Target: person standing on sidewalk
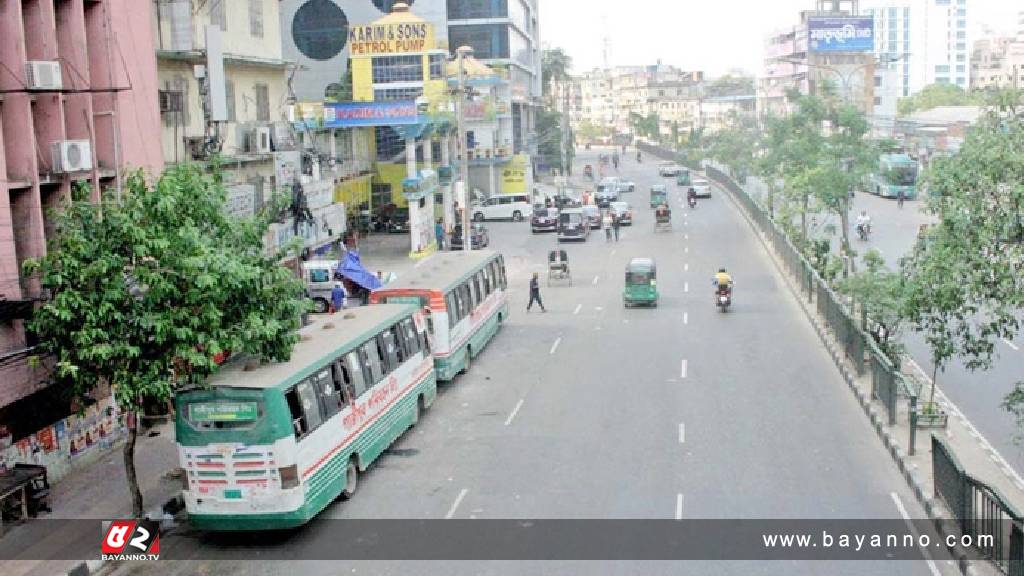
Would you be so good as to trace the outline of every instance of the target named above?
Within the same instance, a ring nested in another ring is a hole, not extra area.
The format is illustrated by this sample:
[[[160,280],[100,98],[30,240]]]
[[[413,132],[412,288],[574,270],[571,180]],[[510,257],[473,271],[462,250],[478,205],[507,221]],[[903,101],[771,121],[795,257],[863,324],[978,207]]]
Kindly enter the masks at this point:
[[[530,298],[527,309],[527,313],[531,310],[533,303],[536,302],[541,308],[542,312],[546,312],[546,310],[541,299],[539,284],[539,273],[534,272],[529,284]]]
[[[444,250],[444,245],[445,233],[443,221],[442,219],[438,218],[435,225],[435,235],[437,243],[437,247],[438,251]]]
[[[346,294],[341,282],[336,282],[331,292],[331,313],[337,312],[345,308],[345,304]]]

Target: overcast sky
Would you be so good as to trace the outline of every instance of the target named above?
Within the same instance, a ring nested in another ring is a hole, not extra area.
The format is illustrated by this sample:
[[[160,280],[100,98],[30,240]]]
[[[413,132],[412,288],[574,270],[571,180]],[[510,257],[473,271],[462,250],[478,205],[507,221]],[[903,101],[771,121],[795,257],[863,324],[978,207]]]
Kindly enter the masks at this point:
[[[574,59],[574,71],[578,73],[602,65],[604,36],[611,39],[611,65],[652,64],[658,59],[688,70],[703,70],[714,77],[737,67],[752,73],[760,72],[764,39],[772,30],[798,23],[800,10],[814,8],[815,0],[540,0],[541,34],[545,47],[563,47]],[[1024,0],[967,0],[967,9],[972,42],[987,27],[1003,33],[1015,32],[1018,10],[1024,10]]]

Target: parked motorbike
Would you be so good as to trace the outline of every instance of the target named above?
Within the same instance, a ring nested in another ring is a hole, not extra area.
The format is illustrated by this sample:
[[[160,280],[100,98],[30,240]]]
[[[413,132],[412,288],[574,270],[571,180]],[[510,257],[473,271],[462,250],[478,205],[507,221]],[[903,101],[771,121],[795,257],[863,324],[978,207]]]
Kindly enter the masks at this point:
[[[727,286],[718,286],[716,293],[716,304],[719,309],[723,313],[727,311],[731,304],[731,289]]]

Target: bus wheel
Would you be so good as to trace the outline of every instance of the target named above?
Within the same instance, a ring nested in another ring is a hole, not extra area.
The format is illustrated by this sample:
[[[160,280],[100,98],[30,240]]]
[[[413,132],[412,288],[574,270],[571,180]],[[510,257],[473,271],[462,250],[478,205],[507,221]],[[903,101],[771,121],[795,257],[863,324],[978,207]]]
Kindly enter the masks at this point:
[[[472,362],[472,348],[467,346],[465,357],[464,366],[461,373],[465,374],[469,372],[471,368]]]
[[[341,496],[341,500],[348,500],[355,494],[358,483],[358,469],[356,463],[356,457],[351,457],[346,468],[346,484]]]

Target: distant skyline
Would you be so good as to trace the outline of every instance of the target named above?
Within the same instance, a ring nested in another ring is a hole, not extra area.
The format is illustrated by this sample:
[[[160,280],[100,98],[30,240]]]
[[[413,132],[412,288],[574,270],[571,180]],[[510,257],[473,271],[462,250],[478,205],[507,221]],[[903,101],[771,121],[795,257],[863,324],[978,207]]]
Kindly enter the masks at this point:
[[[610,64],[615,65],[653,65],[657,60],[689,70],[702,70],[714,77],[738,68],[756,75],[762,67],[764,40],[772,31],[798,22],[800,11],[814,9],[815,0],[731,0],[706,2],[702,0],[540,0],[541,36],[545,47],[563,47],[573,59],[575,74],[601,66],[603,62],[603,38],[607,35],[611,39]],[[981,37],[984,30],[991,29],[999,35],[1016,33],[1018,11],[1024,10],[1024,0],[967,0],[970,42]]]

